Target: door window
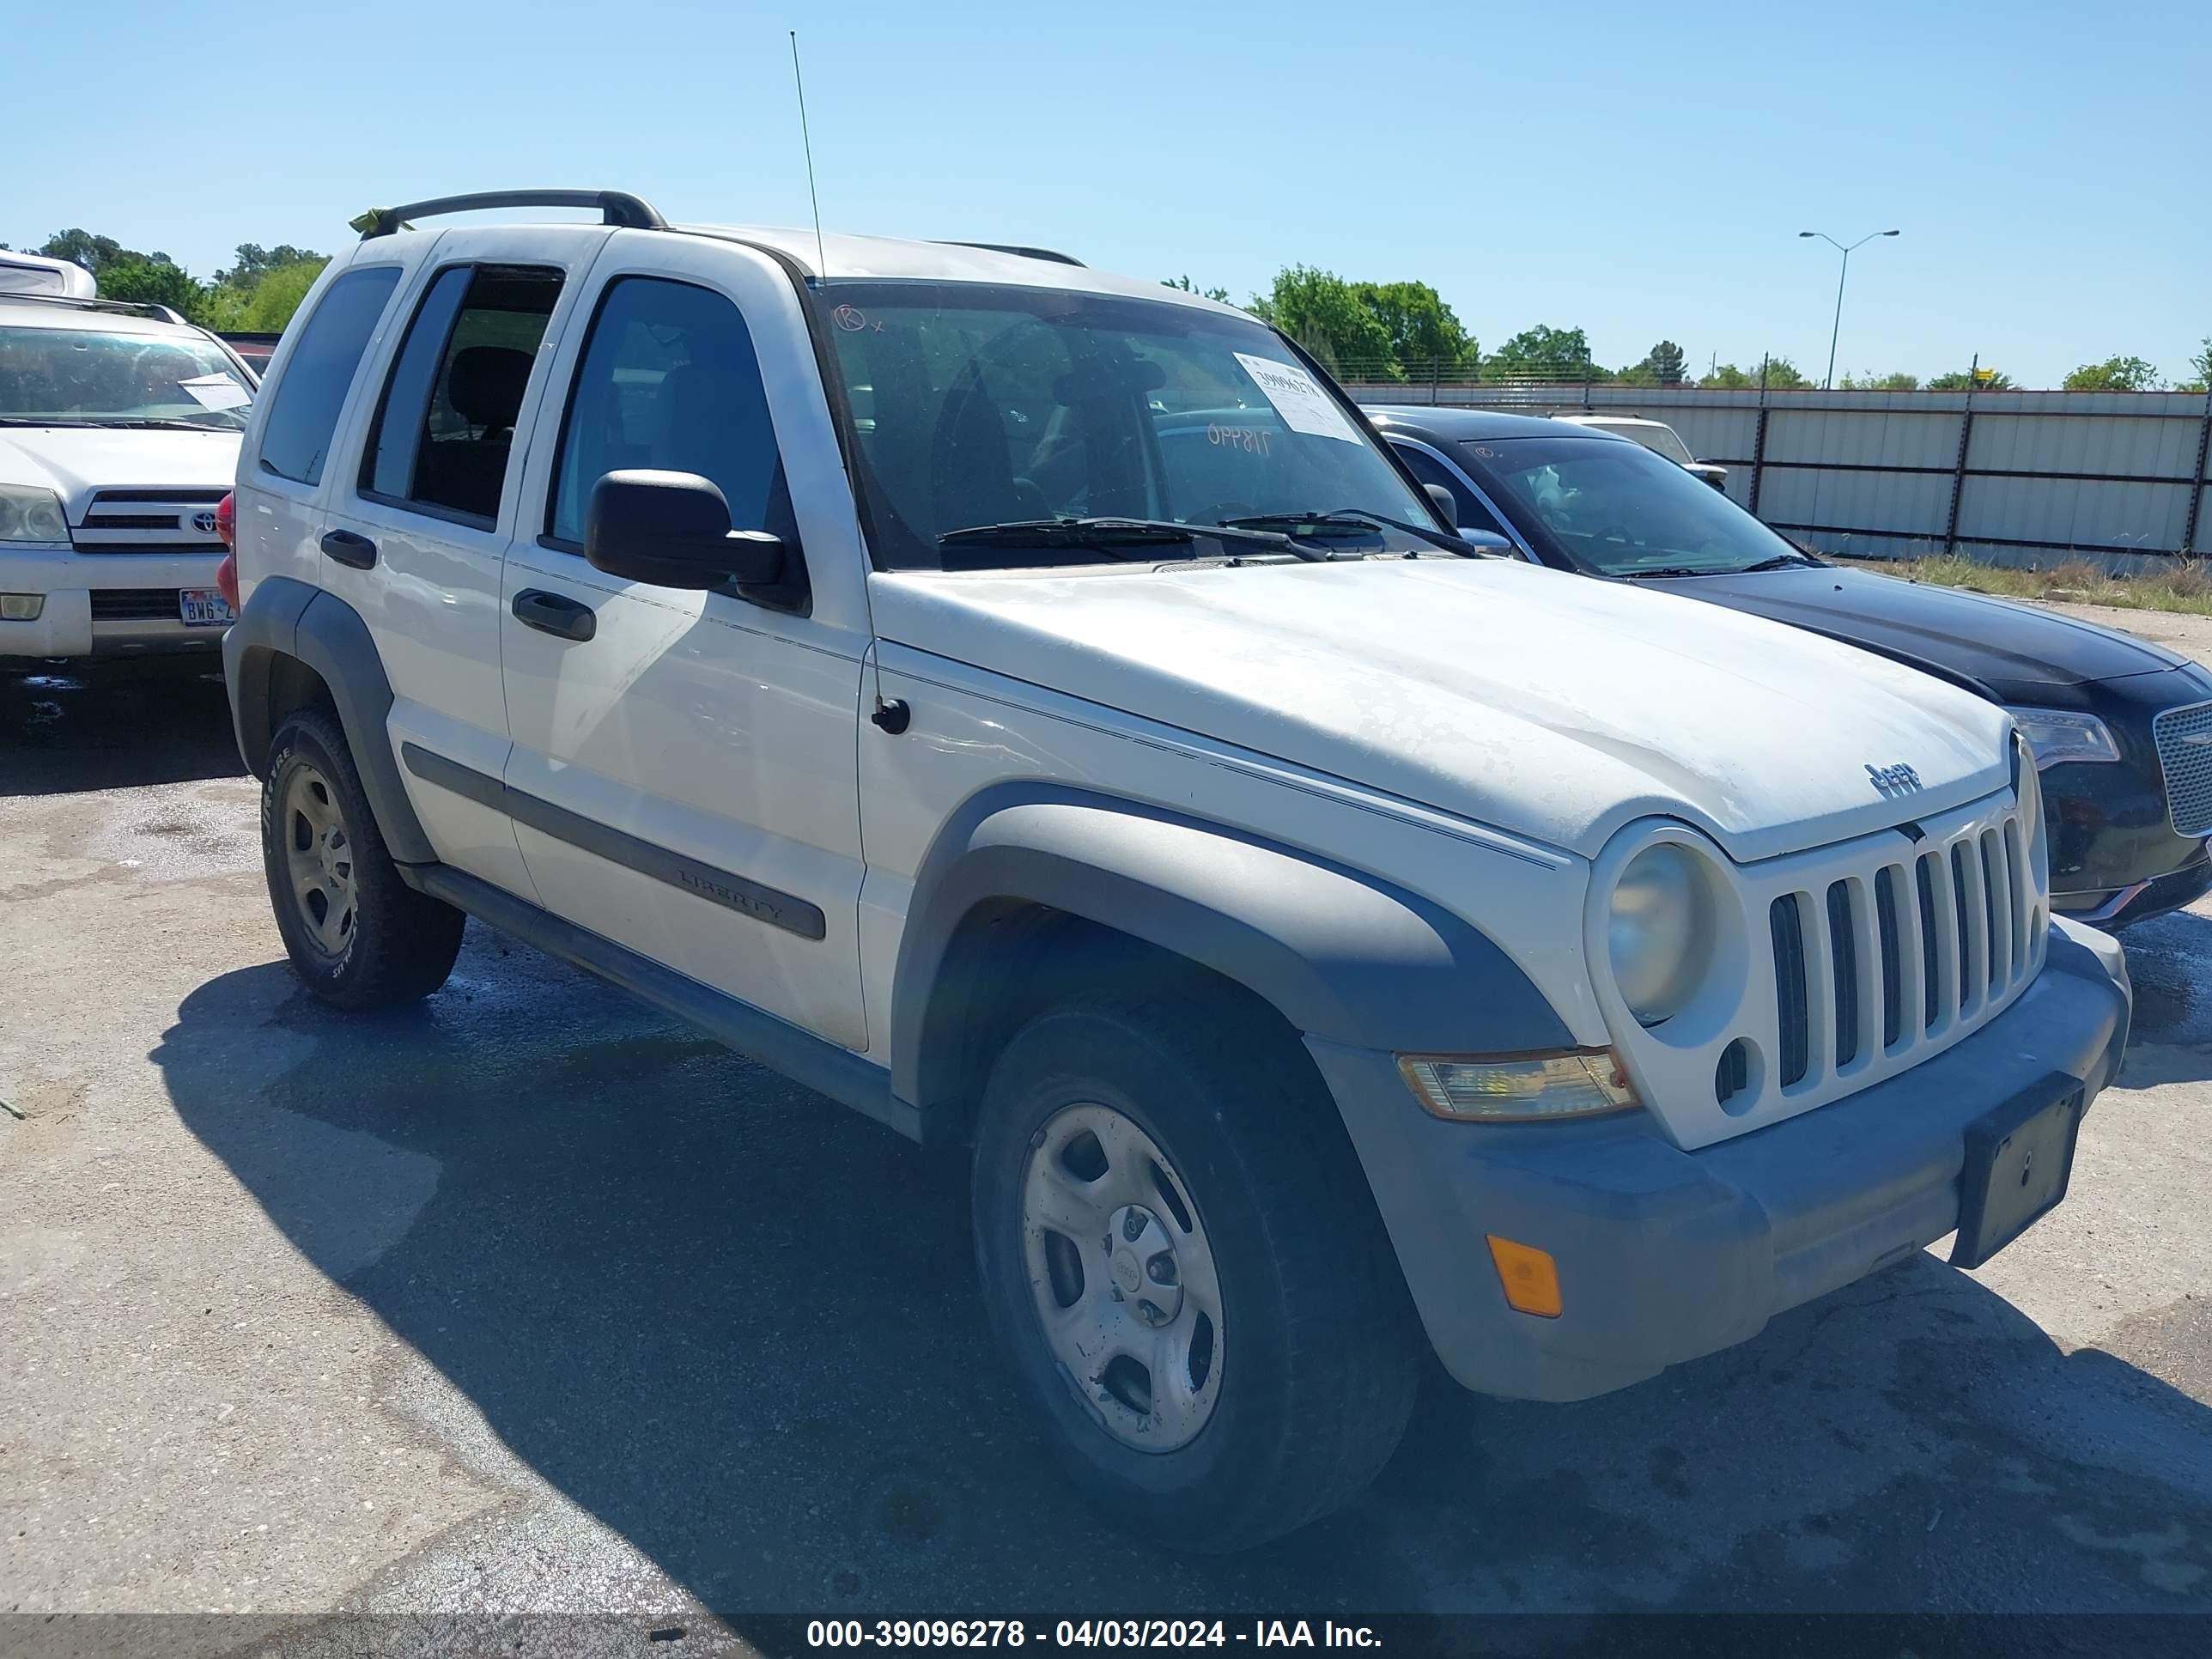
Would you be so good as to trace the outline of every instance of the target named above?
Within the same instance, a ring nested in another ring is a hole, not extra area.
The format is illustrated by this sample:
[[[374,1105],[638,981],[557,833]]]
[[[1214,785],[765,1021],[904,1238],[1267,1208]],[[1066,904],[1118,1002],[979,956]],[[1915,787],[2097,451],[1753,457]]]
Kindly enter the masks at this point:
[[[483,265],[454,267],[441,273],[424,293],[387,380],[375,425],[363,456],[361,489],[366,496],[489,527],[495,520],[520,413],[538,345],[560,291],[563,273],[554,268]]]
[[[270,473],[309,485],[318,484],[348,392],[377,322],[399,279],[400,268],[388,264],[349,271],[338,277],[323,295],[295,346],[270,406],[261,437],[260,466]]]
[[[717,484],[728,504],[732,529],[768,531],[797,544],[788,494],[754,346],[742,316],[728,298],[706,289],[665,278],[620,277],[607,287],[572,387],[549,505],[546,538],[568,550],[580,550],[591,489],[610,471],[647,468],[696,474]]]
[[[1401,458],[1422,485],[1441,485],[1451,494],[1457,512],[1457,527],[1507,535],[1507,531],[1459,477],[1424,452],[1404,445],[1393,445]]]

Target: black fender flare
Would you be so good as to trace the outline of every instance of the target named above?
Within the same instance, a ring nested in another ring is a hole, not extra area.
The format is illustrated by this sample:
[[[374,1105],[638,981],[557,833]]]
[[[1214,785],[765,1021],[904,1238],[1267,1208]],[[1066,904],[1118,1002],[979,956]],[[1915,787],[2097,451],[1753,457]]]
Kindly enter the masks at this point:
[[[975,1057],[959,1052],[970,1012],[937,994],[941,986],[966,984],[975,964],[956,962],[960,951],[986,949],[962,929],[972,913],[1012,903],[1042,906],[1106,927],[1202,965],[1260,996],[1300,1033],[1343,1045],[1405,1052],[1517,1053],[1575,1046],[1565,1023],[1522,971],[1480,930],[1440,906],[1376,877],[1216,823],[1113,797],[1054,786],[1008,783],[981,791],[946,821],[919,869],[894,969],[890,1042],[893,1094],[931,1116],[962,1111],[961,1091]]]
[[[370,631],[356,610],[330,592],[289,577],[276,576],[259,582],[223,641],[226,678],[237,741],[246,765],[257,776],[263,775],[273,732],[269,688],[280,658],[291,658],[313,670],[327,687],[387,850],[398,863],[434,864],[437,858],[406,793],[386,726],[394,696]]]

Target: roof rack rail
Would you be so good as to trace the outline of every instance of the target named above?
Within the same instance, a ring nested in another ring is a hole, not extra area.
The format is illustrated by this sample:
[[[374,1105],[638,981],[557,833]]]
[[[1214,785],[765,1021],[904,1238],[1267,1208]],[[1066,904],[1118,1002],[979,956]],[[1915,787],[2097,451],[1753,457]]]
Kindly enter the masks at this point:
[[[940,245],[961,246],[1024,257],[1085,269],[1082,261],[1063,252],[1034,246],[940,239]]]
[[[373,209],[349,222],[351,228],[361,232],[363,241],[395,233],[413,219],[493,209],[530,207],[590,208],[600,210],[605,226],[651,229],[666,228],[665,222],[653,206],[632,193],[597,190],[522,190],[479,192],[432,198],[394,207]]]
[[[0,290],[0,303],[24,302],[142,317],[189,326],[188,319],[169,306],[154,302],[135,301],[91,296],[82,296]]]

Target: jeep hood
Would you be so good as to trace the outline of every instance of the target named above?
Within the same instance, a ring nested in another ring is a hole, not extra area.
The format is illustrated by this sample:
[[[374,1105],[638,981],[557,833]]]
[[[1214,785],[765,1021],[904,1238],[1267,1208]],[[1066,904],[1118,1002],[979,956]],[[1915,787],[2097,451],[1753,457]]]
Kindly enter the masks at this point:
[[[62,495],[68,523],[78,526],[91,496],[99,489],[121,488],[228,488],[234,481],[241,432],[211,428],[206,431],[100,428],[26,427],[0,428],[0,483],[45,487]]]
[[[1738,860],[1753,860],[1863,834],[1986,793],[2008,781],[2008,715],[1980,698],[1850,647],[1723,608],[1512,562],[1389,559],[1319,564],[1085,568],[1082,572],[878,574],[870,590],[879,637],[1591,857],[1623,823],[1647,815],[1674,816],[1705,828]],[[1869,772],[1904,766],[1917,775],[1919,788],[1886,798]]]

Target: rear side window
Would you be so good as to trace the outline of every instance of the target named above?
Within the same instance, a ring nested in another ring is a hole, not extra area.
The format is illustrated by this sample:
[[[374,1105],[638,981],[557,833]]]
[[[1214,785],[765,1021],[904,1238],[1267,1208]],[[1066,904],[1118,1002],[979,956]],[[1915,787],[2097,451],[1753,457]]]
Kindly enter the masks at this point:
[[[424,293],[390,374],[362,461],[361,492],[374,499],[489,526],[496,516],[518,420],[538,348],[561,289],[562,273],[556,268],[483,265],[452,267],[440,273]]]
[[[331,284],[308,319],[275,394],[263,431],[259,464],[268,472],[307,484],[318,484],[347,395],[375,325],[400,277],[398,266],[377,266],[346,272]]]
[[[548,512],[547,533],[555,541],[580,548],[591,489],[607,471],[633,468],[660,469],[702,475],[718,485],[728,503],[733,529],[768,531],[796,543],[788,493],[754,347],[742,316],[728,298],[703,288],[659,278],[628,277],[610,283],[592,326],[571,394]]]

